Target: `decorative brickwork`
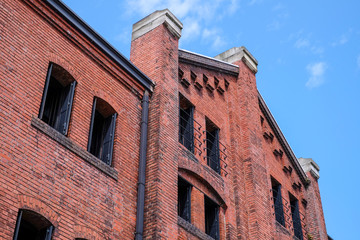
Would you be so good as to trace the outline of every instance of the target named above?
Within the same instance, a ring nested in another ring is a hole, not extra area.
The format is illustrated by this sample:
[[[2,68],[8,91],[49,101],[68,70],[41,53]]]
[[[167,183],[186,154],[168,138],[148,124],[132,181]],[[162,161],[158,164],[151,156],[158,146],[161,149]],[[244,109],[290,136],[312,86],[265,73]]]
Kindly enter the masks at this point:
[[[127,60],[59,1],[47,0],[5,0],[0,2],[0,40],[1,44],[0,59],[1,78],[0,123],[0,239],[13,239],[19,210],[30,210],[47,220],[55,228],[51,239],[134,239],[136,221],[138,174],[140,151],[140,143],[147,143],[144,219],[144,229],[135,235],[141,239],[235,240],[240,239],[289,240],[298,237],[326,240],[327,236],[318,183],[319,167],[312,159],[297,159],[279,128],[257,89],[256,83],[257,61],[245,47],[233,48],[213,58],[178,49],[182,23],[167,9],[155,12],[134,25],[131,47],[131,62]],[[40,115],[48,69],[51,63],[64,69],[67,80],[76,81],[67,132],[62,132],[43,121]],[[113,116],[112,125],[114,143],[111,160],[105,163],[87,150],[90,135],[103,146],[101,135],[109,129],[106,120],[95,132],[91,131],[93,99],[105,102],[96,108],[100,115],[110,109]],[[150,94],[149,121],[141,120],[142,108],[141,101],[145,91]],[[180,123],[180,108],[190,109],[185,122]],[[148,137],[141,139],[141,124],[148,127]],[[187,215],[178,216],[178,203]],[[179,178],[184,189],[177,190]],[[276,218],[277,213],[283,213],[283,218]],[[181,135],[179,129],[181,124],[183,128]]]

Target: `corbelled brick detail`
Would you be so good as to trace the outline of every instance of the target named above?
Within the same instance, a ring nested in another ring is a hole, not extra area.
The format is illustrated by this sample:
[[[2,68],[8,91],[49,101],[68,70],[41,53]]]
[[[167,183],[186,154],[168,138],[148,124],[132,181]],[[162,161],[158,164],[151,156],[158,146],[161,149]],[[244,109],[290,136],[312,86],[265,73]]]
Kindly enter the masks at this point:
[[[46,218],[55,226],[54,239],[133,239],[135,230],[141,111],[141,98],[146,87],[118,62],[98,47],[45,1],[35,0],[5,0],[0,2],[0,70],[2,78],[0,82],[0,239],[12,239],[19,209],[33,210]],[[302,169],[257,90],[256,81],[257,62],[246,48],[234,48],[218,56],[220,60],[177,49],[182,25],[168,9],[154,13],[135,24],[131,50],[131,61],[156,84],[150,100],[146,178],[144,239],[213,239],[205,233],[205,199],[209,198],[219,206],[219,230],[220,240],[244,239],[285,240],[295,239],[291,220],[290,199],[294,197],[298,200],[304,231],[304,239],[311,235],[315,239],[326,240],[327,236],[318,183],[318,167],[312,160]],[[62,135],[37,117],[42,97],[47,70],[51,61],[66,70],[77,81],[67,137]],[[94,96],[103,99],[118,113],[116,125],[112,166],[109,166],[86,151]],[[194,106],[194,119],[196,123],[196,149],[193,153],[179,142],[179,93]],[[206,140],[206,125],[210,123],[220,129],[219,136],[221,151],[221,173],[216,172],[207,165]],[[192,185],[191,196],[191,219],[189,223],[178,216],[178,176]],[[283,203],[286,215],[285,226],[276,222],[271,189],[271,177],[282,185]],[[183,79],[179,79],[179,68],[181,73]]]

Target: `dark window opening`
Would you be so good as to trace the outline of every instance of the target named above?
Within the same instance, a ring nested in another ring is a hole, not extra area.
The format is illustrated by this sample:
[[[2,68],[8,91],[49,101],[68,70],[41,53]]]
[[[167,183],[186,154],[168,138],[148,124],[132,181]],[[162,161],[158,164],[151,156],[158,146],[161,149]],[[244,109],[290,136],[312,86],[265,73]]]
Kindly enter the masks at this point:
[[[280,223],[281,225],[285,226],[285,222],[283,206],[281,191],[281,184],[276,181],[275,179],[271,178],[272,185],[272,189],[274,205],[275,217],[276,221]]]
[[[89,137],[88,146],[88,151],[95,156],[100,159],[107,164],[111,165],[112,156],[114,139],[115,128],[116,118],[117,115],[110,105],[103,100],[99,98],[95,98],[94,100],[91,120]]]
[[[191,190],[192,186],[186,181],[183,179],[179,177],[178,180],[178,215],[185,220],[189,222],[191,222]]]
[[[193,112],[194,108],[188,100],[186,99],[181,95],[180,94],[179,100],[180,104],[179,109],[179,142],[184,145],[187,149],[193,153],[194,151],[194,127]]]
[[[39,114],[39,118],[52,127],[64,135],[67,135],[70,117],[76,83],[73,77],[65,70],[58,65],[50,63],[47,75],[41,104]]]
[[[207,160],[207,165],[209,165],[212,169],[218,173],[220,173],[220,160],[219,139],[219,130],[210,120],[206,119],[206,140]]]
[[[29,210],[23,210],[19,210],[16,226],[13,240],[50,240],[54,229],[53,225],[45,218],[39,214]]]
[[[294,230],[294,234],[298,239],[303,240],[303,235],[301,222],[301,218],[300,214],[298,201],[293,195],[289,194],[290,200],[291,211],[293,226]]]
[[[206,234],[207,234],[216,240],[220,239],[219,234],[219,207],[216,203],[206,196],[204,196],[205,198],[204,205],[205,203],[205,230]]]

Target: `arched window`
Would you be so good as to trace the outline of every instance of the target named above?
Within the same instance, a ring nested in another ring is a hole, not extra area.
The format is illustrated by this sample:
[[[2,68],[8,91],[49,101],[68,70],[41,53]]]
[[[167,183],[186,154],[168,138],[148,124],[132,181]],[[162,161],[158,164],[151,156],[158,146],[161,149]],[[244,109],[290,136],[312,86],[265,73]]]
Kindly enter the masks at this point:
[[[19,211],[16,225],[13,240],[49,240],[51,239],[54,228],[52,224],[46,218],[39,214],[30,210],[19,209]]]
[[[111,166],[113,148],[115,128],[116,118],[117,114],[113,108],[109,104],[103,100],[99,98],[94,98],[92,114],[89,134],[88,147],[88,151],[95,156],[100,159],[107,164]]]
[[[52,127],[64,135],[67,134],[70,117],[76,82],[72,76],[64,69],[58,65],[50,62],[43,92],[42,100],[39,112],[39,118]]]

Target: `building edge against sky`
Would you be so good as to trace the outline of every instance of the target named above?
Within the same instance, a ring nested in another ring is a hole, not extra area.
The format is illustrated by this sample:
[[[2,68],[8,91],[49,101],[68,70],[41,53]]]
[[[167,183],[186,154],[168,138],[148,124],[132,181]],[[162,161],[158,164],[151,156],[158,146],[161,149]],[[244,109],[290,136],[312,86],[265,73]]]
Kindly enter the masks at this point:
[[[34,0],[6,1],[1,6],[4,10],[0,15],[6,30],[1,38],[4,58],[4,80],[0,83],[3,91],[1,125],[6,126],[1,132],[1,185],[3,189],[0,226],[4,229],[0,236],[4,238],[24,239],[24,235],[29,234],[45,239],[134,239],[161,239],[328,239],[317,181],[319,177],[319,166],[310,158],[297,159],[279,128],[256,87],[257,61],[244,46],[233,48],[213,58],[178,49],[178,41],[181,36],[182,23],[168,10],[157,11],[134,24],[133,31],[130,62],[114,49],[62,3],[54,0],[40,1]],[[140,167],[141,156],[146,157],[146,182]],[[143,117],[148,105],[143,103],[149,102],[149,119]]]

